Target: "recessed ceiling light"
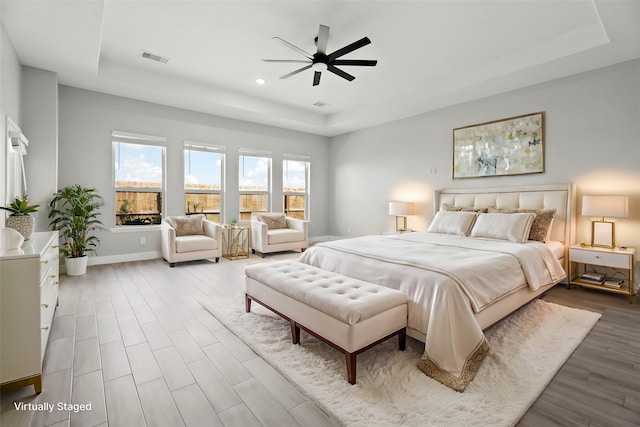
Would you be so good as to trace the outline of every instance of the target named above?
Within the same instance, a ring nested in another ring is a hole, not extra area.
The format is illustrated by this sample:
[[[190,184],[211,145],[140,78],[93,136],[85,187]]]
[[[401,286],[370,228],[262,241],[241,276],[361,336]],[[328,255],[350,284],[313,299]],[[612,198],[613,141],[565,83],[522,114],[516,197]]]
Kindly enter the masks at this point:
[[[259,79],[256,79],[256,83],[259,85],[263,85],[267,82],[263,79],[261,78],[257,78]]]

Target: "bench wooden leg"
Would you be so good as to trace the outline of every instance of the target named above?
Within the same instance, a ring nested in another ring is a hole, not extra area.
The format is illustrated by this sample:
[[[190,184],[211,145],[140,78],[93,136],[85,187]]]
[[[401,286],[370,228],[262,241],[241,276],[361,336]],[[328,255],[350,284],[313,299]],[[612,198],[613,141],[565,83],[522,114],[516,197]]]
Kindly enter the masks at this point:
[[[299,344],[300,342],[300,328],[295,321],[291,320],[290,320],[292,339],[293,344]]]
[[[403,328],[398,334],[398,338],[399,350],[401,351],[405,351],[406,347],[406,328]]]
[[[250,312],[251,306],[251,300],[248,294],[245,293],[245,310],[247,313]]]
[[[356,384],[356,353],[345,353],[347,372],[348,382],[353,385]]]

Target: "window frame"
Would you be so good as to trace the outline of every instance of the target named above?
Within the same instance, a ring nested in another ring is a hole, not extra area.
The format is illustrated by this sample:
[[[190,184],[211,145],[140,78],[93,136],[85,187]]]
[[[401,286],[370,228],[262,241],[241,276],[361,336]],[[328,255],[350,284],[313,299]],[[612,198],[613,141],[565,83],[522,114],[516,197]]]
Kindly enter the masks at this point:
[[[283,197],[282,200],[282,208],[285,215],[287,212],[285,200],[287,196],[304,196],[304,220],[309,220],[310,204],[310,170],[311,158],[308,156],[289,154],[284,154],[282,164],[283,181],[282,190]],[[286,163],[290,161],[299,162],[305,162],[305,186],[303,192],[294,192],[285,190],[285,176],[287,168]]]
[[[273,167],[272,163],[273,161],[272,152],[241,148],[239,151],[238,162],[238,218],[240,221],[243,213],[241,210],[241,201],[243,195],[266,195],[267,199],[266,204],[266,210],[261,212],[271,212],[272,194],[272,173]],[[243,157],[250,157],[267,159],[267,190],[241,190],[241,180],[244,169],[242,165],[242,161]],[[248,214],[251,215],[252,211]]]
[[[183,165],[184,165],[187,152],[197,151],[220,154],[221,158],[220,175],[220,190],[198,189],[188,189],[186,186],[187,170],[183,169],[183,178],[184,200],[183,207],[185,207],[185,215],[189,215],[191,213],[186,212],[186,199],[187,193],[192,194],[218,194],[220,199],[219,218],[219,223],[224,223],[224,208],[225,202],[224,197],[225,179],[226,163],[225,146],[200,142],[188,141],[185,140],[183,146]]]
[[[161,198],[159,209],[160,223],[164,219],[166,210],[167,176],[167,138],[163,137],[119,131],[112,131],[112,181],[113,218],[113,230],[138,229],[142,228],[146,230],[160,228],[160,224],[143,225],[129,224],[117,224],[117,214],[118,210],[117,201],[117,193],[124,190],[128,192],[150,192],[159,193]],[[138,187],[134,188],[126,187],[118,187],[116,184],[116,164],[117,148],[120,143],[150,146],[160,148],[162,156],[161,164],[162,168],[161,188],[153,187]]]

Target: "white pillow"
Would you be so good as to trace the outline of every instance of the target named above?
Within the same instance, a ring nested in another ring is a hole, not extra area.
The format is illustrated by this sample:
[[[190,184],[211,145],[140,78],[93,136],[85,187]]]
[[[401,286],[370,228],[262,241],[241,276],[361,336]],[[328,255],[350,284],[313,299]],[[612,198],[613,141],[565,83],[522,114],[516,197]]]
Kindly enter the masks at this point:
[[[516,213],[512,214],[498,213],[484,213],[478,215],[470,235],[473,237],[482,237],[505,240],[517,243],[522,243],[527,241],[533,221],[536,215],[533,213]]]
[[[477,212],[449,211],[438,211],[427,231],[433,233],[450,234],[463,236],[467,236],[472,227],[477,215]]]

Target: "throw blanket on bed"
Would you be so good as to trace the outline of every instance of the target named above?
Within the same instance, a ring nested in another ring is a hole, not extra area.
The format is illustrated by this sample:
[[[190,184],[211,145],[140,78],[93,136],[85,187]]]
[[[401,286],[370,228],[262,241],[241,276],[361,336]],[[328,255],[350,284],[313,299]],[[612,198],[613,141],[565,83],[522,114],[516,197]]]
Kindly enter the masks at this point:
[[[488,344],[473,314],[526,285],[535,290],[542,286],[562,280],[565,274],[559,262],[541,242],[519,244],[503,241],[462,237],[429,233],[411,233],[391,237],[371,236],[334,241],[313,246],[301,255],[300,261],[331,271],[403,291],[408,295],[408,326],[425,336],[425,352],[418,367],[429,376],[459,391],[463,391],[475,375],[488,351]]]

